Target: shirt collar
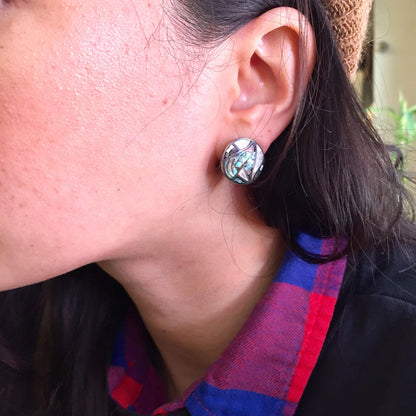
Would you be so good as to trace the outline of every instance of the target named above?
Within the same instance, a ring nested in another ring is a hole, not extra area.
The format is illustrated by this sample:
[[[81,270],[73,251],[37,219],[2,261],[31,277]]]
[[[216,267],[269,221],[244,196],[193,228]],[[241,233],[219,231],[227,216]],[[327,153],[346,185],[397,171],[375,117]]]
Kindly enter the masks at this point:
[[[317,265],[307,263],[292,253],[288,251],[270,287],[253,311],[242,329],[216,362],[208,370],[205,376],[193,384],[181,399],[167,404],[162,385],[145,347],[148,336],[136,313],[130,313],[121,329],[115,345],[112,363],[108,376],[110,395],[124,408],[141,413],[164,415],[184,407],[194,416],[217,416],[228,414],[235,416],[261,416],[268,414],[287,416],[293,415],[322,348],[333,313],[346,264],[345,258],[325,264]],[[303,233],[298,239],[299,244],[311,253],[329,254],[334,246],[333,240],[315,238]]]

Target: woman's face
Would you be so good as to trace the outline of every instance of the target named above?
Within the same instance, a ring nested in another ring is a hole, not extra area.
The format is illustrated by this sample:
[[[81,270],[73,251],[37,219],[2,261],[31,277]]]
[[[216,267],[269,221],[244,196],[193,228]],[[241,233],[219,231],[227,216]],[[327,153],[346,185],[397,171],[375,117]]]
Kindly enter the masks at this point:
[[[188,198],[203,191],[208,185],[203,171],[212,165],[212,132],[209,125],[216,112],[209,82],[202,61],[180,51],[187,48],[175,42],[175,31],[159,0],[46,0],[12,0],[2,2],[0,12],[0,290],[45,279],[93,261],[105,260],[137,248],[137,240],[148,243],[163,231],[172,212]]]

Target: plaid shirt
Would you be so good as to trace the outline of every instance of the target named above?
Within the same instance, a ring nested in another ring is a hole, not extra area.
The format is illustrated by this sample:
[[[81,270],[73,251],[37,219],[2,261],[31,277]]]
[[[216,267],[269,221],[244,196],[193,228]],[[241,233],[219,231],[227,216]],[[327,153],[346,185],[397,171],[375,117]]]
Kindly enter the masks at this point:
[[[182,398],[167,404],[162,385],[147,353],[145,341],[147,334],[136,314],[129,314],[117,338],[111,367],[108,374],[109,390],[112,397],[121,407],[139,413],[158,415],[166,415],[185,407],[192,416],[263,416],[267,415],[284,416],[293,415],[317,360],[328,330],[341,284],[346,264],[344,259],[321,265],[308,264],[289,251],[271,285],[239,333],[215,363],[211,365],[204,377],[190,386]],[[313,253],[325,254],[332,251],[333,243],[331,239],[318,239],[302,233],[298,240],[302,247]]]

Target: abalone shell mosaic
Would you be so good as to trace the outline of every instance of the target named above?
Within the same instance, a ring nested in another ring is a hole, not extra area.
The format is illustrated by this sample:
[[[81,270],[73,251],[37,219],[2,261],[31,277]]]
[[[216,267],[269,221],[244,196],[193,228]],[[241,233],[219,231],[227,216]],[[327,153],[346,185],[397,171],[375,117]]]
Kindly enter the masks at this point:
[[[264,164],[264,155],[259,145],[254,140],[246,138],[239,138],[228,145],[223,154],[221,162],[221,168],[226,177],[237,184],[249,184],[255,181],[262,171]]]

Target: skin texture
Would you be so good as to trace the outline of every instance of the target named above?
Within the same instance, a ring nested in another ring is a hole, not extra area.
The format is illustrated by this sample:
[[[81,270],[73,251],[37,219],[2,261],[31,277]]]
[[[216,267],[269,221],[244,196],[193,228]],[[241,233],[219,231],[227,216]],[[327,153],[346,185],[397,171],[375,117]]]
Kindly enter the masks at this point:
[[[139,2],[124,1],[116,11],[111,2],[36,0],[4,5],[1,14],[0,57],[2,63],[0,71],[1,144],[1,217],[8,220],[1,223],[1,275],[5,286],[21,285],[21,279],[40,280],[91,261],[111,257],[115,247],[121,247],[134,232],[143,236],[153,232],[155,222],[149,222],[149,213],[156,219],[173,210],[186,197],[180,193],[173,198],[166,172],[177,174],[175,157],[184,151],[185,140],[177,137],[186,121],[179,117],[192,105],[183,90],[189,87],[188,77],[169,51],[169,43],[157,41],[159,37],[168,38],[166,33],[162,34],[162,10]],[[171,205],[160,204],[158,213],[148,208],[154,205],[154,189],[163,189]],[[165,150],[167,146],[172,149],[173,159]],[[133,29],[121,30],[125,26]]]
[[[283,8],[270,11],[241,29],[235,36],[207,52],[186,44],[159,1],[120,0],[115,8],[111,0],[15,0],[0,7],[0,194],[0,290],[45,280],[91,262],[96,262],[123,285],[136,304],[165,362],[164,378],[170,397],[177,396],[215,360],[241,327],[253,307],[267,288],[286,250],[277,232],[266,227],[246,198],[245,189],[228,182],[216,168],[225,145],[237,137],[253,137],[265,150],[290,122],[314,63],[314,38],[310,27],[295,10]],[[303,45],[304,56],[299,57],[299,44]],[[304,78],[298,76],[300,65],[303,69]]]

